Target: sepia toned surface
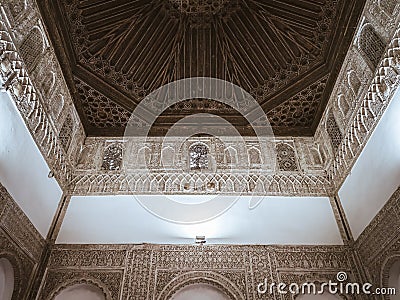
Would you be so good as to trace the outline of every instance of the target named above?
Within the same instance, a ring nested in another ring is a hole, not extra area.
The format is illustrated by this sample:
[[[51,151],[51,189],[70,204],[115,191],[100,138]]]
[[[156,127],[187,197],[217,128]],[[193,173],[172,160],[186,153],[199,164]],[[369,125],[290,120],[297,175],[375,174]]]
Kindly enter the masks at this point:
[[[384,113],[400,83],[400,2],[392,0],[373,0],[363,1],[275,1],[266,4],[262,1],[250,1],[248,7],[240,1],[191,1],[188,6],[179,1],[121,1],[113,8],[109,1],[79,1],[12,0],[1,1],[0,34],[0,56],[2,87],[13,99],[37,145],[66,195],[165,194],[219,194],[238,195],[329,196],[344,246],[141,245],[54,245],[54,236],[44,241],[4,188],[0,190],[1,197],[0,256],[9,259],[16,271],[16,291],[12,299],[50,299],[72,284],[89,283],[99,287],[107,299],[168,299],[182,288],[195,283],[213,285],[232,299],[269,299],[257,294],[256,285],[266,278],[288,282],[324,281],[334,278],[339,271],[345,271],[351,280],[387,287],[390,267],[399,259],[399,190],[395,193],[357,240],[353,241],[340,201],[336,194]],[[243,117],[230,107],[210,100],[194,99],[169,107],[159,118],[151,137],[144,141],[128,141],[120,137],[132,110],[146,94],[171,81],[192,76],[213,76],[231,81],[249,91],[265,111],[277,137],[260,143],[249,134]],[[174,140],[162,139],[166,128],[184,116],[199,112],[217,113],[241,130],[245,142],[240,143],[232,137],[223,140],[207,136],[192,136],[180,144]],[[198,151],[201,159],[191,159],[191,147],[201,142],[209,148]],[[60,227],[67,203],[55,218],[54,229]],[[289,295],[272,295],[270,299],[294,299]],[[346,35],[339,35],[334,26],[346,31]]]
[[[38,1],[46,25],[59,57],[63,63],[63,70],[86,131],[89,136],[122,135],[124,125],[115,112],[124,110],[128,113],[148,94],[160,87],[176,80],[193,77],[209,77],[227,80],[250,92],[271,119],[275,133],[281,135],[313,135],[327,102],[345,53],[348,48],[365,1],[360,0],[342,1],[338,0],[297,2],[289,0],[276,2],[254,1],[194,1],[184,5],[177,1],[155,1],[119,1],[116,5],[109,1],[92,1],[88,2],[70,1]],[[229,116],[233,125],[241,125],[241,114],[232,115],[229,106],[217,111],[220,116]],[[189,107],[190,113],[211,112],[206,100],[195,107]],[[168,120],[160,119],[156,122],[154,134],[170,125]],[[169,118],[181,118],[181,112],[172,108],[163,115]],[[90,100],[99,97],[110,103],[108,107],[100,107]],[[81,85],[86,85],[95,91],[91,93]],[[302,101],[302,106],[292,105],[296,101]],[[343,36],[339,31],[346,32]]]

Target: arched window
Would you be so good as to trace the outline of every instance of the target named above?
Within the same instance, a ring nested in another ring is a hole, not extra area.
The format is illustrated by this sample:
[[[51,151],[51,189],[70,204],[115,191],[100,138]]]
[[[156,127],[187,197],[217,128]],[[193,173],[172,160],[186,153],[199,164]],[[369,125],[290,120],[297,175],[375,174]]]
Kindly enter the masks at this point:
[[[147,166],[150,164],[151,158],[151,150],[148,146],[144,146],[138,150],[137,161],[137,165],[142,166]]]
[[[51,93],[52,92],[56,81],[56,76],[55,72],[51,71],[46,74],[47,75],[42,75],[44,78],[41,83],[41,89],[46,97],[49,97]]]
[[[314,164],[319,165],[320,165],[324,164],[325,160],[323,153],[319,147],[317,146],[318,147],[314,147],[310,148],[310,153]]]
[[[260,151],[257,149],[252,147],[248,150],[248,154],[250,165],[257,165],[261,164],[261,162]]]
[[[7,259],[1,257],[0,262],[0,299],[5,300],[11,300],[12,298],[13,291],[14,287],[14,272],[13,268],[11,264]]]
[[[103,292],[97,287],[93,285],[87,284],[75,284],[77,285],[70,286],[61,291],[54,299],[57,300],[105,300],[105,297]]]
[[[280,171],[298,171],[298,169],[295,151],[294,150],[289,144],[285,143],[278,143],[276,146],[276,151],[277,157],[278,167]]]
[[[194,285],[189,285],[183,288],[176,293],[172,298],[172,300],[225,300],[229,300],[228,296],[227,296],[221,291],[215,287],[208,284],[192,284]]]
[[[235,149],[231,147],[229,147],[224,150],[225,158],[225,163],[228,164],[236,164],[237,162],[237,153]]]
[[[103,171],[104,170],[111,171],[120,170],[122,166],[123,150],[122,145],[119,143],[114,143],[110,145],[105,149],[102,166]]]
[[[64,96],[60,94],[54,97],[53,98],[51,104],[52,110],[56,119],[58,119],[59,118],[64,107]]]
[[[190,169],[193,170],[207,169],[208,167],[208,147],[204,144],[200,143],[196,143],[196,144],[191,145],[189,149],[190,163]]]
[[[161,160],[162,166],[174,166],[175,155],[175,151],[172,147],[166,146],[168,147],[163,148],[161,152]]]
[[[366,24],[362,29],[359,39],[359,48],[362,52],[372,70],[375,70],[379,63],[383,54],[385,49],[385,45],[384,43],[371,24]]]

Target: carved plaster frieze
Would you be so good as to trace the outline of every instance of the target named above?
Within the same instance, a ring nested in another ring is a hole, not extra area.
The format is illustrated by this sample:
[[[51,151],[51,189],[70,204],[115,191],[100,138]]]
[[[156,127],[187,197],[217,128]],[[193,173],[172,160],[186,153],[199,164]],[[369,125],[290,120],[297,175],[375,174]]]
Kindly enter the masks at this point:
[[[362,261],[365,266],[370,277],[374,283],[379,285],[388,286],[389,269],[396,260],[400,260],[400,186],[393,194],[385,205],[374,218],[368,226],[364,230],[356,242],[356,247]]]
[[[6,258],[12,265],[14,273],[14,291],[12,300],[24,299],[29,291],[28,288],[34,273],[40,261],[42,251],[46,243],[43,238],[12,198],[5,188],[0,184],[0,258]]]
[[[1,74],[4,85],[15,101],[42,153],[48,162],[57,179],[65,189],[70,183],[74,194],[109,193],[157,193],[161,192],[194,193],[238,193],[238,189],[225,182],[230,175],[232,183],[245,186],[245,193],[252,193],[254,188],[259,193],[290,195],[296,193],[303,195],[327,195],[339,187],[354,163],[386,108],[399,84],[399,22],[398,13],[400,6],[398,1],[388,1],[368,0],[355,36],[339,75],[326,110],[313,138],[279,138],[286,145],[272,145],[260,154],[268,158],[276,150],[283,150],[271,160],[265,158],[258,167],[244,170],[243,166],[237,166],[233,162],[237,154],[237,162],[247,162],[248,156],[244,152],[228,145],[223,149],[214,147],[216,165],[226,176],[214,183],[205,175],[193,174],[184,169],[185,160],[172,143],[170,148],[176,153],[165,152],[164,158],[172,155],[174,164],[164,166],[166,171],[158,177],[150,172],[147,179],[140,174],[141,164],[129,159],[124,159],[125,166],[117,167],[119,153],[139,153],[140,149],[124,144],[120,151],[111,145],[118,141],[111,139],[86,139],[69,91],[66,85],[57,59],[42,22],[36,2],[12,0],[2,3],[1,32]],[[148,148],[152,155],[149,165],[151,170],[160,172],[159,163],[163,156],[163,149],[154,143]],[[371,52],[364,40],[377,49],[383,49],[382,58],[378,66],[370,65],[376,58],[367,57]],[[164,181],[175,181],[173,188],[163,188]],[[140,170],[136,175],[127,174],[126,169],[133,170]],[[190,183],[202,177],[200,185],[195,186]],[[256,180],[247,177],[243,174],[255,174]],[[226,168],[239,174],[227,175]],[[231,155],[228,160],[225,150]],[[175,165],[181,171],[176,172]],[[106,161],[104,153],[108,153]],[[185,174],[187,179],[181,179]]]
[[[218,138],[210,137],[181,139],[155,137],[150,139],[120,139],[88,138],[80,154],[73,182],[73,193],[80,195],[107,193],[125,193],[132,194],[137,193],[150,194],[169,193],[212,193],[235,194],[239,193],[260,195],[271,194],[284,194],[288,195],[301,194],[309,195],[326,194],[330,193],[330,187],[323,168],[327,163],[325,154],[327,150],[317,145],[312,138],[290,139],[267,139],[222,137]],[[207,167],[197,170],[192,170],[190,162],[190,147],[199,143],[206,147]]]
[[[333,92],[327,109],[313,138],[290,138],[286,140],[278,137],[268,149],[273,151],[262,152],[262,161],[267,163],[273,161],[272,165],[260,164],[259,168],[249,168],[247,164],[248,158],[237,143],[226,143],[222,148],[213,140],[211,149],[216,149],[215,155],[217,168],[220,172],[217,176],[228,175],[245,186],[246,193],[253,193],[249,177],[242,180],[244,172],[257,176],[256,185],[262,186],[256,193],[276,194],[290,195],[296,193],[303,195],[328,195],[338,189],[365,145],[374,128],[378,123],[400,82],[399,47],[399,33],[398,20],[393,21],[398,25],[383,28],[393,36],[382,53],[383,58],[375,70],[371,66],[357,41],[362,38],[365,25],[372,26],[365,17],[360,23],[358,33],[348,54]],[[131,191],[133,193],[210,193],[214,192],[227,193],[238,193],[239,189],[220,188],[226,184],[219,179],[214,183],[208,175],[190,174],[185,165],[188,160],[188,154],[172,142],[158,142],[154,139],[144,144],[124,145],[121,155],[121,166],[113,170],[101,169],[105,151],[111,144],[122,142],[117,139],[87,139],[79,158],[74,180],[74,192],[78,194],[105,193],[115,192],[124,193]],[[169,150],[170,160],[166,161],[172,165],[162,164],[163,151]],[[171,180],[176,182],[175,187],[164,187],[164,183]],[[365,11],[371,10],[376,3],[372,1],[367,3]],[[291,153],[289,157],[279,156],[278,149],[285,149],[284,154]],[[195,182],[202,177],[198,185],[183,189],[191,182]],[[147,180],[140,171],[144,169],[149,170]],[[317,177],[319,182],[317,189],[312,186]],[[134,171],[135,176],[130,175],[127,170]],[[207,184],[218,188],[207,189]],[[285,143],[285,147],[279,147],[280,142]],[[373,29],[378,34],[382,29]],[[378,22],[373,26],[384,26]],[[143,159],[139,159],[142,150]],[[186,179],[179,181],[184,175]],[[268,176],[266,180],[261,176]],[[388,40],[382,37],[382,41]]]
[[[14,101],[41,152],[61,186],[65,188],[71,179],[75,162],[72,153],[76,153],[76,149],[82,143],[85,136],[65,82],[54,51],[50,44],[42,24],[39,11],[34,2],[28,1],[4,1],[0,2],[1,9],[0,24],[0,62],[1,66],[0,75],[3,87],[7,91]],[[63,129],[63,125],[68,117],[72,119],[74,125],[63,134],[69,138],[68,149],[63,148],[60,142],[60,133]]]
[[[267,278],[271,283],[286,279],[288,283],[321,282],[334,278],[338,271],[346,271],[351,279],[359,281],[357,272],[353,273],[353,262],[350,248],[343,246],[246,246],[224,245],[157,245],[143,244],[141,245],[56,245],[52,251],[44,286],[43,286],[38,299],[47,299],[69,285],[86,281],[97,286],[104,291],[107,299],[168,299],[179,290],[187,285],[203,283],[215,286],[232,299],[277,299],[278,294],[267,295],[258,293],[257,286]]]
[[[391,100],[400,83],[400,54],[399,50],[400,38],[400,26],[396,31],[386,50],[383,58],[370,84],[366,93],[362,95],[362,99],[357,106],[353,119],[345,130],[342,129],[343,138],[340,145],[337,150],[332,164],[327,171],[330,178],[338,189],[358,157]]]

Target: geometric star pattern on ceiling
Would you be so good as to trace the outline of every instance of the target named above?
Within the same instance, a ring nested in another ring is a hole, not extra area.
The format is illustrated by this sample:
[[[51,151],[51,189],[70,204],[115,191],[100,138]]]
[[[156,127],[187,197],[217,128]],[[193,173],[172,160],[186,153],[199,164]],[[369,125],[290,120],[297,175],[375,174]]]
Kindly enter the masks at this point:
[[[249,92],[257,101],[270,119],[277,135],[312,135],[325,107],[366,0],[281,0],[277,1],[245,0],[177,1],[145,0],[83,0],[42,0],[38,4],[49,13],[44,15],[50,36],[61,54],[63,71],[71,90],[82,89],[76,85],[77,78],[105,97],[97,97],[108,109],[101,112],[85,93],[75,92],[74,100],[83,121],[86,130],[91,135],[98,135],[122,133],[117,127],[123,124],[127,117],[127,111],[131,112],[145,96],[164,85],[180,79],[195,77],[219,78],[234,83]],[[232,111],[222,109],[217,113],[222,116]],[[200,111],[193,108],[192,113]]]

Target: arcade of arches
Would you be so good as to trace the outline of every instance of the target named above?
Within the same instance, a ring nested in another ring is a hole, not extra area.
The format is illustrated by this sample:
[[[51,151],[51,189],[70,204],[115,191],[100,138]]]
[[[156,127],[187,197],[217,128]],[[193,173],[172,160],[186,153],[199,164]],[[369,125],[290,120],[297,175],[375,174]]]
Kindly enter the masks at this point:
[[[148,0],[0,0],[0,300],[106,300],[289,299],[304,300],[363,299],[397,300],[400,296],[400,0]],[[371,294],[321,288],[328,282],[357,285],[370,284]],[[320,294],[288,290],[306,283],[322,289]]]

